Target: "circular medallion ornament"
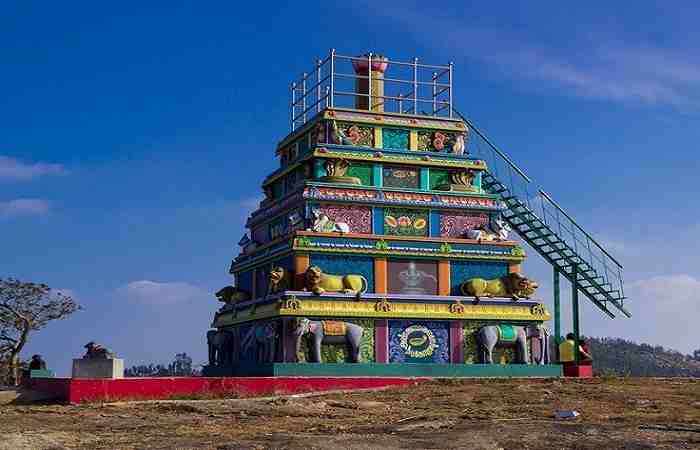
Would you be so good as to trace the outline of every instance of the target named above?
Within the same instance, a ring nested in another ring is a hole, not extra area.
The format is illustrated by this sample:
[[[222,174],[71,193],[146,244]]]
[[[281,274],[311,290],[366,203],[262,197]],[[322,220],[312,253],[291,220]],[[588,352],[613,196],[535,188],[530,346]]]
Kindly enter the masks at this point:
[[[402,331],[400,335],[400,346],[408,357],[419,359],[431,357],[438,346],[436,338],[434,334],[428,327],[421,325],[411,325]]]
[[[532,306],[530,310],[532,314],[538,316],[542,316],[546,315],[546,311],[544,306],[541,304],[537,304]]]

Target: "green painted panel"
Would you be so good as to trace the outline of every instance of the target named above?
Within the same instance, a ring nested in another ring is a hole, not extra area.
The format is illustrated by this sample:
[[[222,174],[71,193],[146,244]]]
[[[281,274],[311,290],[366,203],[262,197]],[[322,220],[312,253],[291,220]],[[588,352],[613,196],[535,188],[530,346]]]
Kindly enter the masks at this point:
[[[352,163],[347,172],[346,171],[346,176],[355,177],[361,180],[362,185],[368,186],[372,186],[372,166],[368,164],[360,164]]]
[[[409,149],[409,130],[405,129],[391,128],[382,128],[382,147],[386,149]]]
[[[386,208],[384,216],[384,231],[386,235],[415,236],[427,236],[429,231],[428,222],[428,210],[422,210],[399,208]]]
[[[439,170],[435,170],[431,168],[429,174],[429,185],[431,190],[435,190],[438,186],[447,184],[449,181],[448,177],[449,173],[448,171]]]

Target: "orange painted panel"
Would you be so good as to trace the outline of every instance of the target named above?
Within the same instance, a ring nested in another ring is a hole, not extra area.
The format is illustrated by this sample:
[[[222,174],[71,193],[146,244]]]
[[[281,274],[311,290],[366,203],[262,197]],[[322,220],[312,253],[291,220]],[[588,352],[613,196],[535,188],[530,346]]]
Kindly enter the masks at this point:
[[[450,271],[450,264],[448,260],[438,260],[438,295],[450,295],[451,288]]]
[[[387,262],[386,258],[374,258],[374,269],[375,289],[375,293],[380,294],[385,294],[388,292],[387,283]]]

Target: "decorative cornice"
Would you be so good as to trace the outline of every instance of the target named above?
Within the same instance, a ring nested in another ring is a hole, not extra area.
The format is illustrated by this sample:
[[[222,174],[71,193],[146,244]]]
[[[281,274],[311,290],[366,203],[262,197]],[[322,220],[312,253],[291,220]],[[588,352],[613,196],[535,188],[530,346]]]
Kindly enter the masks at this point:
[[[387,126],[418,129],[429,129],[458,132],[465,130],[465,123],[458,119],[452,119],[444,117],[433,117],[422,115],[414,115],[386,112],[373,112],[364,110],[363,111],[343,108],[334,108],[323,112],[324,119],[343,121],[373,125],[378,126]]]
[[[372,204],[381,204],[411,206],[429,208],[472,209],[490,211],[499,211],[503,209],[502,203],[490,194],[441,194],[414,192],[400,192],[375,189],[367,187],[357,189],[332,186],[325,186],[319,183],[313,183],[307,182],[303,192],[303,198],[307,199]]]
[[[413,154],[409,151],[399,153],[397,152],[388,152],[381,149],[363,149],[366,151],[352,151],[346,147],[340,150],[331,149],[328,147],[316,147],[311,155],[318,158],[340,158],[352,161],[358,161],[380,163],[409,164],[416,166],[447,168],[465,168],[475,170],[486,170],[487,167],[484,161],[471,159],[461,158],[447,159],[448,155],[437,157],[427,154],[422,153],[418,155]]]
[[[353,298],[332,298],[327,294],[320,296],[311,296],[307,293],[288,292],[278,298],[263,304],[250,304],[240,309],[235,313],[226,313],[216,316],[212,327],[221,327],[256,320],[274,317],[304,316],[310,317],[353,318],[380,318],[468,320],[521,321],[543,322],[551,319],[551,315],[543,304],[529,301],[519,302],[488,301],[484,300],[476,306],[470,302],[462,303],[463,297],[444,297],[439,301],[426,301],[422,302],[408,301],[397,296],[385,295],[366,295],[359,301]]]

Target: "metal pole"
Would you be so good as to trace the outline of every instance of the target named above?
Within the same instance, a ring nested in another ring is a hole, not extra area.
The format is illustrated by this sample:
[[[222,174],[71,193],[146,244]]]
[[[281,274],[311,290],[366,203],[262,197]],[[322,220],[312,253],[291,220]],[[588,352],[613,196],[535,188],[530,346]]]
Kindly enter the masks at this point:
[[[449,92],[448,90],[449,96],[449,118],[453,118],[453,110],[452,106],[453,98],[453,91],[452,93],[453,81],[452,79],[453,75],[453,62],[449,62]]]
[[[398,111],[399,113],[403,113],[402,104],[402,100],[403,94],[399,93],[398,98],[399,96],[398,105]]]
[[[560,274],[558,268],[554,267],[553,270],[553,281],[554,303],[554,324],[555,328],[554,332],[555,342],[558,347],[561,341],[561,320],[560,297]]]
[[[307,119],[306,110],[306,80],[308,75],[305,71],[303,74],[302,87],[302,103],[303,119],[303,123],[306,123],[306,117]]]
[[[437,106],[436,100],[437,92],[436,79],[437,81],[437,73],[433,71],[432,78],[433,85],[432,87],[433,107],[433,116],[437,115],[436,114]]]
[[[418,58],[414,58],[413,71],[413,95],[414,101],[413,114],[417,114],[417,88],[418,90],[417,76]]]
[[[372,112],[372,81],[371,77],[372,67],[372,52],[369,52],[368,55],[368,110]]]
[[[334,81],[335,73],[335,49],[331,49],[330,54],[330,108],[334,107],[334,95],[335,85]]]
[[[330,105],[329,100],[330,102],[330,93],[329,95],[330,90],[330,86],[326,86],[325,93],[325,99],[326,107],[327,109]]]
[[[580,331],[579,324],[579,308],[577,270],[576,264],[572,264],[572,290],[573,330],[575,345],[574,351],[575,363],[577,365],[579,364],[581,356],[579,352]]]
[[[291,128],[293,132],[295,129],[295,120],[296,98],[296,82],[292,82],[291,89],[292,93],[291,112]]]
[[[321,66],[322,60],[318,58],[317,62],[316,75],[316,112],[319,112],[321,108],[321,102],[320,104],[321,96],[321,87],[320,83],[321,77]]]

